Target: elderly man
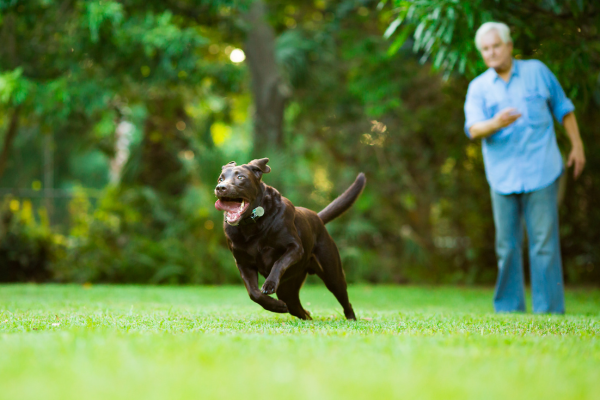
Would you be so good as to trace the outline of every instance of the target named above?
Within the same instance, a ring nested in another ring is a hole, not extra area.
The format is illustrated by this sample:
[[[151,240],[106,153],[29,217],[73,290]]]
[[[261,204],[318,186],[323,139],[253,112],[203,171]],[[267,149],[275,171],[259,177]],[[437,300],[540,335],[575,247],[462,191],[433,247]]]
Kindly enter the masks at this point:
[[[564,125],[572,146],[567,165],[574,168],[575,179],[581,174],[585,164],[584,150],[575,116],[573,103],[568,99],[556,78],[542,62],[535,60],[516,60],[512,58],[513,45],[508,26],[502,23],[490,22],[481,25],[476,34],[475,43],[489,69],[470,83],[465,104],[465,132],[472,139],[481,138],[486,175],[491,188],[492,207],[496,231],[496,250],[498,261],[498,274],[494,299],[495,312],[512,312],[525,311],[524,280],[522,254],[523,232],[522,220],[524,219],[528,235],[533,311],[539,313],[564,313],[564,291],[559,238],[557,200],[558,179],[563,172],[563,163],[556,141],[552,116]]]

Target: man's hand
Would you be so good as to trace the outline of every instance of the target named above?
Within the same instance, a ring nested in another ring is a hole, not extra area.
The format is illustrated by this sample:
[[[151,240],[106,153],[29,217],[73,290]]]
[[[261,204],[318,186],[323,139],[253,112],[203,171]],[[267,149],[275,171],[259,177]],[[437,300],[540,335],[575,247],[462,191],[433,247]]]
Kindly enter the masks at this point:
[[[569,167],[574,166],[574,178],[577,179],[583,170],[586,163],[583,145],[578,126],[574,112],[571,112],[563,117],[563,124],[571,142],[572,148],[568,158],[567,166]]]
[[[569,167],[574,166],[574,170],[573,175],[576,180],[579,177],[583,170],[585,166],[586,161],[583,146],[574,146],[569,154],[567,166]]]
[[[497,129],[501,129],[506,127],[510,125],[515,122],[519,118],[520,118],[522,114],[518,112],[515,108],[510,107],[502,110],[496,114],[493,118],[497,127]]]
[[[506,108],[497,113],[495,116],[487,120],[473,124],[470,128],[469,131],[471,138],[484,138],[493,134],[497,131],[508,126],[517,120],[522,115],[514,108]]]

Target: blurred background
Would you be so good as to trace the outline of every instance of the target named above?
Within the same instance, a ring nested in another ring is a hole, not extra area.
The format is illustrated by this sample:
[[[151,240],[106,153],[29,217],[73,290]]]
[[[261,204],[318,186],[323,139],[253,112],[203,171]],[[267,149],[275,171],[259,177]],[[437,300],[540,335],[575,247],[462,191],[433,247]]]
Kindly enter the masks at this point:
[[[574,103],[589,162],[580,180],[564,179],[560,213],[565,277],[568,284],[600,284],[600,209],[593,203],[600,198],[600,142],[596,139],[600,124],[600,5],[591,0],[422,0],[416,1],[324,0],[103,0],[0,0],[0,281],[183,284],[218,284],[242,282],[222,233],[222,213],[215,211],[213,190],[222,165],[234,160],[241,164],[258,157],[269,157],[272,172],[263,179],[295,203],[318,211],[348,187],[360,170],[368,176],[367,188],[351,211],[328,226],[339,247],[349,282],[404,283],[491,284],[495,281],[494,227],[479,141],[470,142],[463,132],[463,105],[469,81],[485,70],[473,42],[475,30],[485,21],[498,20],[511,25],[517,59],[539,58],[551,68]],[[558,141],[564,153],[570,148],[563,128],[556,125]]]

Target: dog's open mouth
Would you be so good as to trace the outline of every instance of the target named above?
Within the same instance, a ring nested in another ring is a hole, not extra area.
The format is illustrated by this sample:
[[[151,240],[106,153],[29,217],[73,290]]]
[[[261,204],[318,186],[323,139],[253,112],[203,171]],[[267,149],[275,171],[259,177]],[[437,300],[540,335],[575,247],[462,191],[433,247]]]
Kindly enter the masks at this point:
[[[234,226],[238,225],[241,220],[243,215],[250,205],[248,200],[241,198],[232,198],[224,197],[218,199],[215,204],[215,209],[225,212],[225,218],[227,223]]]

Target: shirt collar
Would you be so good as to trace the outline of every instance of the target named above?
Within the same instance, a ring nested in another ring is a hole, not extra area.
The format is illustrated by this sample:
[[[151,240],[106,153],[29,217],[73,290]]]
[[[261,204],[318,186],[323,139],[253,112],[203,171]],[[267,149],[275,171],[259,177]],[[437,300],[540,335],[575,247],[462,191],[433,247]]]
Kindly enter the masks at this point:
[[[513,76],[518,76],[519,74],[519,61],[513,58],[512,60],[511,73],[509,79],[509,83],[512,77]],[[498,73],[492,68],[490,68],[494,76],[494,82],[495,82],[499,79],[501,79]]]

